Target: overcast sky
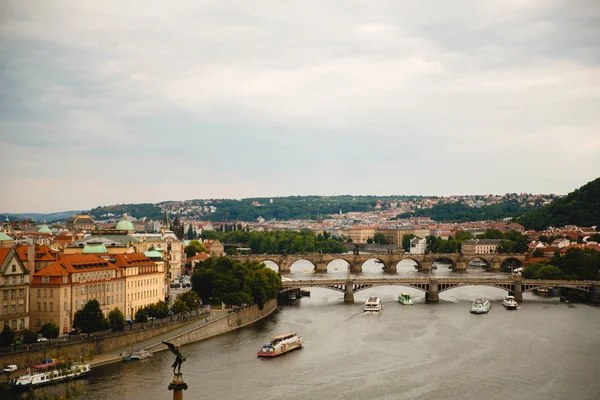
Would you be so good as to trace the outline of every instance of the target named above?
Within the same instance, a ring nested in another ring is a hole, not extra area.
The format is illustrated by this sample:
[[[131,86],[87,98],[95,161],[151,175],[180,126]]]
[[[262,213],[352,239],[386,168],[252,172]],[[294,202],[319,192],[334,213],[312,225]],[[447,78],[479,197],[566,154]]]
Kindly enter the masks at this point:
[[[438,195],[518,192],[541,193],[567,193],[600,175],[600,0],[405,1],[197,1],[4,1],[0,5],[0,156],[3,180],[0,212],[51,212],[119,203],[206,198],[325,194],[419,194]]]

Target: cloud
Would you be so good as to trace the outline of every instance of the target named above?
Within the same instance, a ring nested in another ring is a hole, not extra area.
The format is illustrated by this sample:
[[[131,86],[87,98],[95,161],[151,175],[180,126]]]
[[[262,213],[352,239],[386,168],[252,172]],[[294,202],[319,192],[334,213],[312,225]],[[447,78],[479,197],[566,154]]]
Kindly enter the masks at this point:
[[[0,158],[4,167],[15,171],[6,178],[8,186],[21,188],[0,204],[7,211],[52,211],[128,201],[312,193],[409,193],[436,194],[529,191],[564,193],[594,178],[600,166],[598,136],[600,89],[600,7],[598,1],[490,1],[369,2],[363,1],[282,3],[274,0],[255,2],[226,1],[180,2],[175,8],[158,1],[130,2],[12,2],[0,18]],[[52,193],[29,195],[44,190]]]

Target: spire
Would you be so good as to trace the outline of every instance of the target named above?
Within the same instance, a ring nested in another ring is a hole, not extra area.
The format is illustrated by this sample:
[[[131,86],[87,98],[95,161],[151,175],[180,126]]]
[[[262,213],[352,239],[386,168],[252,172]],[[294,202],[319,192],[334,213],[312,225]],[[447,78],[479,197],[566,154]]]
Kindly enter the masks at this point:
[[[167,229],[171,228],[170,227],[170,221],[169,216],[167,211],[165,211],[165,215],[163,221],[163,226]]]

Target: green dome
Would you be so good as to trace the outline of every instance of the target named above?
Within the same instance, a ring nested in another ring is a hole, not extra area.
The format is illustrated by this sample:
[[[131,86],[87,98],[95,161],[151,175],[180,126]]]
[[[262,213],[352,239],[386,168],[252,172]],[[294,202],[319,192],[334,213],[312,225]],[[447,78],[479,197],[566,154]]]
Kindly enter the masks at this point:
[[[15,240],[11,237],[0,231],[0,241],[13,241]]]
[[[106,254],[107,250],[104,244],[102,243],[87,243],[84,247],[82,251],[83,254]]]
[[[155,250],[149,250],[143,253],[145,257],[147,257],[151,259],[158,259],[162,260],[163,259],[163,255],[159,252]]]
[[[133,224],[128,218],[126,214],[122,217],[124,218],[118,222],[115,228],[116,230],[129,231],[135,231],[135,228]]]
[[[45,224],[42,224],[38,230],[38,233],[46,233],[50,234],[52,233],[48,226]]]

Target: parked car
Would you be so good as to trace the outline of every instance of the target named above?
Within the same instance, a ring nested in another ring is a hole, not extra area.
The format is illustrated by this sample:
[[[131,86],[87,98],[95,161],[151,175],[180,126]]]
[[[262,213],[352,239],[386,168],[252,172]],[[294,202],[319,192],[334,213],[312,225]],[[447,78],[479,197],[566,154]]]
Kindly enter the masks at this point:
[[[7,365],[3,368],[3,372],[8,373],[13,372],[17,370],[17,365]]]
[[[80,330],[76,329],[72,329],[69,333],[70,336],[74,335],[78,335],[80,334]]]
[[[37,340],[37,342],[48,342],[48,339],[43,336],[39,336]]]

